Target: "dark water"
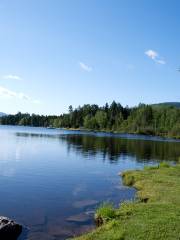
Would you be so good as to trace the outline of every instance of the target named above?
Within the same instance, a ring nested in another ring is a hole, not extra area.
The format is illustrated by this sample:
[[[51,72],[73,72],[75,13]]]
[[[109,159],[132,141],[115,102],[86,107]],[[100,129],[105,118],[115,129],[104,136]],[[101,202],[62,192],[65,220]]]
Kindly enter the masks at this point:
[[[4,215],[14,219],[30,228],[26,235],[21,236],[21,239],[38,240],[52,240],[65,239],[89,230],[94,227],[93,216],[94,210],[104,201],[112,201],[116,206],[122,201],[134,198],[135,190],[122,185],[121,179],[117,174],[127,169],[141,168],[146,164],[154,164],[160,161],[175,161],[180,155],[180,142],[169,140],[163,140],[159,138],[127,135],[117,135],[98,133],[90,133],[74,131],[55,130],[39,128],[21,127],[14,127],[0,126],[0,215]]]

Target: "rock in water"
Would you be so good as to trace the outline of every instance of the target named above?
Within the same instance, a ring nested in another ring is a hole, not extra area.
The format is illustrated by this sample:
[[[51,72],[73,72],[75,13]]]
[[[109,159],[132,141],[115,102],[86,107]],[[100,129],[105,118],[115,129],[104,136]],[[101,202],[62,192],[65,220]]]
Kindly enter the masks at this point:
[[[6,217],[0,216],[0,239],[5,240],[5,239],[12,240],[16,240],[21,233],[22,231],[22,227],[21,225]]]

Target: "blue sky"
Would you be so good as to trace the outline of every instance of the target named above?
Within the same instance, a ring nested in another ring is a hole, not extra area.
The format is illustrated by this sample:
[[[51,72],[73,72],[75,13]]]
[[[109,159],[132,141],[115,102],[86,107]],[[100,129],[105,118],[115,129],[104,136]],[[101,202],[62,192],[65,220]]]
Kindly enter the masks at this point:
[[[180,73],[176,70],[180,65],[180,19],[179,15],[180,1],[172,0],[139,0],[135,1],[130,0],[34,0],[0,0],[0,111],[11,113],[16,113],[16,111],[45,114],[59,114],[67,111],[69,105],[77,106],[87,103],[94,103],[102,105],[106,102],[117,101],[124,105],[134,106],[140,102],[151,103],[169,101],[180,101]]]

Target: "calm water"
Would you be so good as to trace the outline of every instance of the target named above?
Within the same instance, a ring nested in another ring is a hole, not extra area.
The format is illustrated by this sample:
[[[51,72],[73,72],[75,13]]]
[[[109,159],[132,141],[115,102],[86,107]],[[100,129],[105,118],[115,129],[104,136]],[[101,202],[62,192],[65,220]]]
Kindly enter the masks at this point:
[[[40,240],[51,240],[66,239],[71,236],[77,235],[94,227],[93,216],[94,211],[102,201],[113,201],[116,206],[123,200],[134,198],[135,189],[123,186],[118,173],[127,169],[141,168],[146,164],[153,164],[163,160],[170,161],[176,160],[180,155],[180,142],[174,141],[165,141],[159,138],[127,135],[117,135],[98,133],[90,133],[74,131],[55,130],[39,128],[21,127],[14,127],[0,126],[0,215],[4,215],[14,219],[28,227],[30,230],[19,239]]]

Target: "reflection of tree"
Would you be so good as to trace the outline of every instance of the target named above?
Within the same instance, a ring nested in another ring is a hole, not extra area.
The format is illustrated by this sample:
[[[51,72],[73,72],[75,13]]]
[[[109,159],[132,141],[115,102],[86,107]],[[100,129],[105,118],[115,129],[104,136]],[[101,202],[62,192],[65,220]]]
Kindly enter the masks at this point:
[[[88,135],[65,135],[62,139],[67,142],[69,150],[74,150],[84,155],[95,155],[99,153],[103,156],[104,160],[107,156],[110,161],[118,161],[119,157],[124,155],[128,155],[134,157],[139,161],[160,160],[176,160],[180,155],[180,142],[154,141],[150,141],[138,139],[126,139],[111,137],[99,137]]]
[[[67,145],[68,151],[73,151],[81,154],[84,156],[94,156],[97,154],[102,154],[104,161],[107,157],[111,162],[115,162],[119,160],[120,156],[124,156],[126,155],[130,156],[135,157],[137,161],[162,160],[177,160],[180,155],[180,142],[156,141],[147,140],[139,139],[135,139],[119,138],[111,136],[104,136],[98,137],[94,135],[86,134],[46,134],[28,133],[24,133],[20,132],[15,135],[26,137],[53,138],[68,144]]]

